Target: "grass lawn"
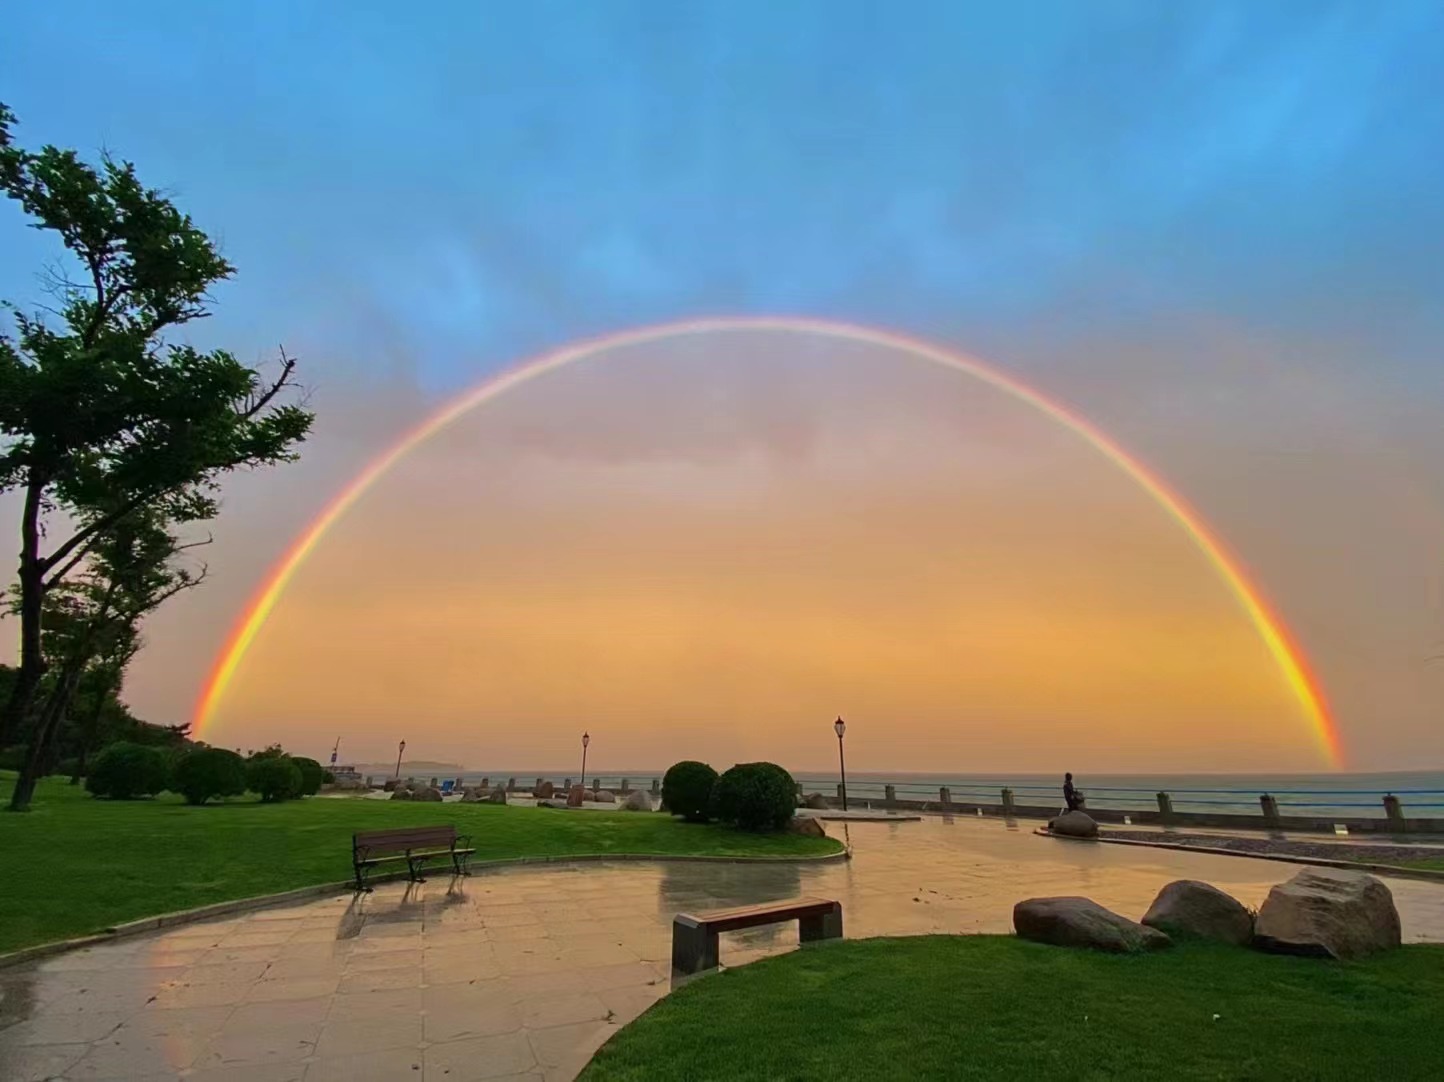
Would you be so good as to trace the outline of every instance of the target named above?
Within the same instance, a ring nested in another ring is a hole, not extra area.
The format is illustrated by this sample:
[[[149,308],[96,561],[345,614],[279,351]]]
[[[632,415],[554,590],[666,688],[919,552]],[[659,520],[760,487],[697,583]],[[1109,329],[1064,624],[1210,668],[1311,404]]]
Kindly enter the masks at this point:
[[[1399,867],[1444,872],[1444,857],[1420,857],[1422,858],[1391,859],[1386,863]],[[1368,862],[1364,856],[1354,858],[1364,862]]]
[[[1414,945],[1356,964],[1266,955],[1237,948],[1190,942],[1152,955],[1122,956],[1056,948],[1002,936],[931,936],[828,943],[695,980],[663,1000],[613,1037],[580,1078],[584,1082],[673,1078],[691,1081],[867,1079],[1152,1080],[1439,1079],[1444,1061],[1444,947]]]
[[[805,856],[839,851],[839,841],[788,835],[753,835],[713,825],[687,824],[662,814],[578,812],[474,804],[432,804],[319,797],[268,806],[249,798],[194,808],[169,794],[153,800],[114,802],[93,799],[61,777],[43,781],[31,811],[23,814],[0,813],[0,862],[5,882],[0,891],[0,952],[97,931],[119,922],[211,903],[346,879],[351,875],[351,832],[405,825],[453,822],[473,839],[477,860],[517,857],[607,854],[755,856]],[[15,774],[0,771],[0,799],[8,799]]]

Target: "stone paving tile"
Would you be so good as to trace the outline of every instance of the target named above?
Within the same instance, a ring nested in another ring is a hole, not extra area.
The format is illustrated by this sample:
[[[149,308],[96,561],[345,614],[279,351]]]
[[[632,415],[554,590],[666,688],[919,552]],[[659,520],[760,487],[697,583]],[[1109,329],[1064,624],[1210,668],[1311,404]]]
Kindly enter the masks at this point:
[[[263,1028],[222,1029],[221,1033],[209,1041],[205,1051],[196,1061],[196,1067],[206,1069],[240,1066],[264,1066],[302,1061],[311,1056],[322,1029],[322,1023],[318,1021],[274,1026]]]
[[[40,1046],[9,1046],[0,1041],[0,1077],[9,1082],[40,1082],[57,1077],[84,1057],[89,1050],[89,1044],[46,1045]]]
[[[423,1054],[424,1072],[427,1078],[444,1079],[448,1082],[470,1082],[525,1073],[537,1066],[537,1061],[525,1031],[489,1037],[470,1038],[427,1046]]]
[[[408,1079],[422,1080],[423,1051],[419,1047],[395,1049],[364,1054],[319,1058],[307,1067],[304,1082],[404,1082]]]
[[[402,1048],[416,1049],[421,1043],[423,1035],[423,1019],[415,1014],[400,1016],[378,1016],[343,1020],[333,1019],[326,1022],[315,1045],[314,1054],[320,1058],[335,1057],[352,1053],[378,1052]]]

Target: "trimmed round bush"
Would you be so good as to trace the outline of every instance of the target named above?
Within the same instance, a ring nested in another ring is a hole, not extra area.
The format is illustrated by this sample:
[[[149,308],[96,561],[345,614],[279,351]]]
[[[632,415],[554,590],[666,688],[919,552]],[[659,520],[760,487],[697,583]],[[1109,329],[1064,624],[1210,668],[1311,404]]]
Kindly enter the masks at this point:
[[[735,765],[720,776],[713,790],[712,813],[718,820],[734,824],[740,829],[759,832],[780,830],[794,817],[796,802],[795,781],[788,771],[773,763],[758,762]]]
[[[662,788],[662,805],[664,809],[691,822],[706,822],[709,816],[713,789],[718,779],[717,772],[708,764],[696,761],[681,761],[669,768],[664,777]]]
[[[327,773],[318,761],[304,757],[293,757],[292,760],[301,772],[302,783],[298,795],[305,796],[316,795]]]
[[[170,789],[183,795],[188,804],[203,805],[208,799],[242,795],[247,789],[246,763],[239,754],[230,750],[216,747],[198,746],[186,750],[179,757],[174,767]]]
[[[258,794],[263,802],[277,802],[299,795],[303,782],[301,770],[289,756],[266,756],[251,759],[246,765],[246,785],[249,790]]]
[[[132,799],[139,796],[151,796],[168,787],[168,761],[162,749],[126,742],[116,742],[105,748],[90,765],[86,783],[86,790],[96,796],[119,800]]]

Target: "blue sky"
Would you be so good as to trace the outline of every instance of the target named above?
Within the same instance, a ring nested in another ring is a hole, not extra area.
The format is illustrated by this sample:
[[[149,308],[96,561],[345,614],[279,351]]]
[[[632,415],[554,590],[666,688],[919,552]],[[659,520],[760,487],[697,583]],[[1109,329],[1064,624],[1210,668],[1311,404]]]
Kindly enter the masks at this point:
[[[1439,369],[1444,241],[1444,9],[1434,3],[1042,3],[566,2],[300,5],[258,0],[234,5],[32,3],[8,14],[0,49],[0,95],[21,115],[23,139],[113,150],[138,162],[146,179],[174,191],[241,269],[202,335],[260,357],[278,341],[305,346],[327,375],[398,367],[433,395],[543,346],[606,329],[707,312],[795,312],[881,323],[958,343],[1035,371],[1074,363],[1067,342],[1185,315],[1245,327],[1250,335],[1329,344],[1328,364],[1374,366],[1382,379],[1409,385]],[[8,230],[0,261],[0,296],[32,296],[37,247]]]

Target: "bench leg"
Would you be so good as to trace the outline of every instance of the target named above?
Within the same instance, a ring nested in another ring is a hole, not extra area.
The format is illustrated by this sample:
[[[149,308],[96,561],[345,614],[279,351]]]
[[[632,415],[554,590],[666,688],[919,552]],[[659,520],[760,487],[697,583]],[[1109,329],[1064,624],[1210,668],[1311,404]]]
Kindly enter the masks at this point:
[[[426,858],[414,858],[408,857],[407,859],[410,881],[414,883],[425,882],[425,879],[420,873],[423,869]]]
[[[706,928],[674,919],[672,945],[672,966],[674,971],[689,975],[716,968],[719,962],[717,933]]]
[[[452,856],[454,873],[459,876],[465,876],[469,875],[468,864],[470,858],[470,854],[459,854],[453,851]]]
[[[831,910],[820,915],[799,918],[799,940],[805,944],[843,937],[842,911],[840,903],[834,903]]]
[[[365,877],[365,870],[361,864],[358,863],[354,865],[355,877],[355,888],[356,892],[370,892],[371,888],[366,884]]]

